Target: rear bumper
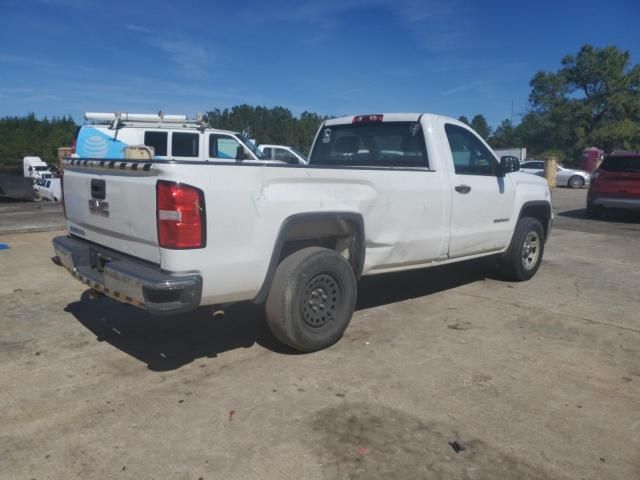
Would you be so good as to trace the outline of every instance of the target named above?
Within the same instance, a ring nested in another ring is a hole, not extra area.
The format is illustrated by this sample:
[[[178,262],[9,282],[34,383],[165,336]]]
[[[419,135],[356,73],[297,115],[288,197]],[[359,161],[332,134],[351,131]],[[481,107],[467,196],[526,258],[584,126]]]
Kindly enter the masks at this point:
[[[590,197],[589,202],[595,206],[599,206],[607,208],[623,209],[640,210],[640,198],[607,197]]]
[[[109,249],[76,238],[60,236],[52,239],[54,250],[62,265],[78,280],[116,300],[143,308],[153,314],[161,315],[192,311],[200,305],[202,290],[202,277],[196,274],[176,276],[162,271],[157,267],[141,262]]]

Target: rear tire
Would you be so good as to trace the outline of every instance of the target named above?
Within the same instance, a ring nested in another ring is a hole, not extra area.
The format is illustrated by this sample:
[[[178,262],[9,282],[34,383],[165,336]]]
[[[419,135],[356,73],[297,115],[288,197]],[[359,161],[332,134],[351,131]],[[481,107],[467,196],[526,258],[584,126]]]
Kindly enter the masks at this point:
[[[585,181],[584,178],[583,178],[578,175],[574,175],[569,178],[568,182],[568,186],[573,189],[581,188],[585,185]]]
[[[311,352],[325,348],[337,342],[343,335],[352,317],[356,301],[357,281],[351,265],[336,251],[318,247],[308,247],[295,252],[282,261],[276,271],[265,306],[267,323],[274,336],[283,343],[301,352]]]
[[[508,280],[517,281],[526,281],[533,277],[537,271],[542,261],[544,250],[544,230],[539,220],[531,217],[522,217],[517,223],[511,243],[508,249],[502,256],[500,260],[500,265],[502,273]]]

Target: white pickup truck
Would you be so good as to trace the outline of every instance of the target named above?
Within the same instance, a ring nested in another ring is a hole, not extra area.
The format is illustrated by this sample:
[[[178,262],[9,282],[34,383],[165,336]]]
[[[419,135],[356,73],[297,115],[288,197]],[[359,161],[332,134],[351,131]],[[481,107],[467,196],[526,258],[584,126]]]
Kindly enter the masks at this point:
[[[64,203],[68,236],[54,238],[53,245],[60,262],[79,280],[108,296],[158,314],[185,312],[203,306],[248,301],[265,304],[267,322],[277,339],[300,351],[319,350],[339,340],[347,327],[354,311],[359,276],[428,267],[493,255],[507,278],[517,281],[529,280],[539,267],[552,222],[550,191],[543,179],[516,171],[519,163],[512,156],[498,160],[484,141],[468,126],[453,119],[431,114],[385,114],[351,116],[329,120],[320,126],[307,165],[232,161],[163,159],[140,162],[98,159],[68,159],[64,169]]]

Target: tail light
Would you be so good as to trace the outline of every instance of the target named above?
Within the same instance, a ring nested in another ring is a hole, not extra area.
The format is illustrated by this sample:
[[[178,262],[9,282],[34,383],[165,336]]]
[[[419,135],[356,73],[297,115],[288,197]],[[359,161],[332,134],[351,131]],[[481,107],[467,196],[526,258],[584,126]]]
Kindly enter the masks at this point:
[[[158,239],[160,247],[171,249],[180,249],[203,248],[206,244],[206,222],[204,196],[202,190],[189,185],[160,180],[157,184],[156,190],[157,210],[157,221]]]

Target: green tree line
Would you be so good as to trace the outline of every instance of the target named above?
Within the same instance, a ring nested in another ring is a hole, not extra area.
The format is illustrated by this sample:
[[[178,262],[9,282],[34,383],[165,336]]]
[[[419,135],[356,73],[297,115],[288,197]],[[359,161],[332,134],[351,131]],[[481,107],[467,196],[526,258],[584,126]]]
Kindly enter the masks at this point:
[[[574,55],[568,55],[561,59],[560,68],[554,72],[537,72],[531,80],[528,106],[519,124],[515,125],[507,118],[493,129],[482,114],[475,115],[470,121],[462,115],[459,119],[473,127],[493,148],[526,147],[531,158],[551,154],[558,155],[565,163],[577,163],[582,149],[592,146],[598,147],[608,152],[619,149],[640,150],[640,65],[632,65],[630,53],[612,46],[601,48],[585,45]],[[206,113],[205,118],[212,127],[246,132],[260,143],[286,144],[308,153],[319,124],[329,117],[306,111],[295,117],[290,110],[279,106],[271,108],[244,104],[224,109],[214,108]],[[0,119],[0,171],[21,172],[22,157],[26,155],[38,155],[48,162],[55,162],[58,147],[70,145],[77,127],[70,116],[39,120],[33,113],[23,117],[7,117]]]
[[[31,155],[38,156],[50,164],[55,164],[57,157],[57,148],[63,146],[70,146],[76,131],[76,125],[72,118],[67,116],[38,119],[35,114],[31,113],[23,117],[5,117],[0,119],[0,173],[15,173],[22,174],[22,160],[24,156]]]

